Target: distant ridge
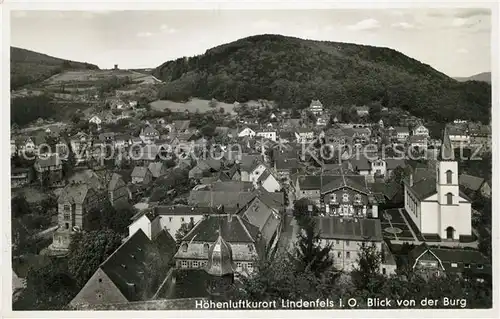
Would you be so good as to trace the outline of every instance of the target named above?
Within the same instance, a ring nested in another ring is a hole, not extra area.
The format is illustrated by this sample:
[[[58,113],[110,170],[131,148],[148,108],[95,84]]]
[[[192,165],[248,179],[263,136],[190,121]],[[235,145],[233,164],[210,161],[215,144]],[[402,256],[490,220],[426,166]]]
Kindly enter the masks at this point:
[[[10,49],[11,75],[11,89],[15,89],[23,86],[29,84],[37,83],[46,79],[53,75],[69,69],[94,69],[98,70],[99,66],[83,62],[72,61],[51,56],[22,48],[12,47]]]
[[[468,77],[454,77],[454,79],[460,82],[473,81],[477,81],[490,83],[491,85],[491,72],[484,72]]]

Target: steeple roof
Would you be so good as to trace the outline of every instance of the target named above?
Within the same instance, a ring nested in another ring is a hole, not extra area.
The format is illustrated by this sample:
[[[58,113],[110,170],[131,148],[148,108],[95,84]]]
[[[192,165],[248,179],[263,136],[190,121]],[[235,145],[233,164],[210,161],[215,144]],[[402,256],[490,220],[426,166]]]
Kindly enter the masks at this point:
[[[222,234],[219,230],[219,236],[215,242],[210,248],[208,254],[208,261],[206,269],[206,272],[211,275],[217,276],[221,276],[234,273],[233,257],[232,252],[231,246],[222,238]]]
[[[441,147],[441,151],[439,160],[442,161],[454,161],[454,150],[448,133],[448,129],[449,128],[445,127],[443,137],[443,142]]]

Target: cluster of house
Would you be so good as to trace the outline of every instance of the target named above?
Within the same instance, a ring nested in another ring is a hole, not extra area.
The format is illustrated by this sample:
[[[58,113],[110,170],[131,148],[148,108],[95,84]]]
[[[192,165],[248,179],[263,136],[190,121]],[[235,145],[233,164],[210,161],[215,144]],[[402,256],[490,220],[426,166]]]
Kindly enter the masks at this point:
[[[440,246],[460,246],[464,238],[472,236],[470,199],[463,189],[491,197],[491,189],[484,180],[478,181],[474,176],[458,175],[458,164],[450,156],[433,162],[433,166],[420,167],[409,160],[377,157],[361,158],[343,154],[333,163],[324,162],[317,153],[305,153],[301,142],[319,139],[341,145],[361,145],[381,140],[371,124],[338,124],[328,129],[306,127],[300,119],[290,119],[276,128],[270,123],[255,127],[250,124],[235,130],[220,126],[216,130],[231,140],[218,148],[218,158],[193,158],[186,149],[185,156],[169,157],[172,146],[189,144],[202,149],[205,141],[187,120],[165,123],[161,118],[154,125],[147,123],[137,137],[101,132],[96,139],[91,135],[81,132],[70,139],[71,149],[75,152],[100,143],[127,152],[134,167],[129,176],[86,169],[67,179],[58,199],[58,227],[50,248],[57,252],[67,252],[73,233],[86,230],[85,215],[105,200],[117,205],[131,202],[131,186],[147,185],[168,172],[160,155],[164,153],[178,165],[189,167],[189,177],[195,186],[190,190],[185,205],[151,203],[147,209],[139,210],[129,223],[129,235],[121,246],[106,260],[72,301],[73,306],[127,303],[157,299],[196,298],[225,294],[240,276],[250,276],[256,269],[256,263],[277,247],[283,234],[285,215],[291,211],[294,200],[306,199],[318,208],[320,214],[314,217],[323,245],[332,245],[331,253],[338,270],[350,271],[356,263],[362,246],[374,244],[383,256],[380,272],[387,275],[395,272],[398,266],[387,238],[389,231],[382,226],[389,218],[382,212],[388,207],[398,207],[414,227],[412,232],[437,238]],[[433,247],[420,236],[411,241],[418,246],[410,252],[411,268],[427,273],[463,272],[465,268],[487,273],[491,267],[479,251]],[[422,124],[413,130],[389,127],[381,131],[399,143],[428,138],[429,131]],[[61,165],[57,153],[45,158],[36,159],[35,170],[40,176],[44,169],[57,180],[66,180],[60,175]],[[402,185],[389,179],[397,167],[409,167],[411,174]],[[151,266],[159,255],[163,256],[161,279],[151,283],[143,278],[159,274]],[[452,136],[446,129],[442,147],[447,154],[453,151]],[[319,117],[324,114],[320,101],[313,101],[310,111]],[[23,185],[13,174],[12,184]],[[159,127],[169,132],[162,136]]]

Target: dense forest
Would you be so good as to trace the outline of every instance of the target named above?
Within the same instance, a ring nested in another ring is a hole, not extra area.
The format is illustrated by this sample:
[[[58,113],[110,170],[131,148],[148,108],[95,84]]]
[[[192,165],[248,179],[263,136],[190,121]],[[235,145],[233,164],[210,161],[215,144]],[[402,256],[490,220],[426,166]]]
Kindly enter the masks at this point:
[[[92,64],[72,61],[57,58],[25,49],[15,47],[11,47],[10,50],[11,72],[11,89],[17,89],[25,85],[42,81],[52,76],[65,70],[78,69],[99,69],[98,66]]]
[[[306,40],[278,35],[260,35],[246,38],[208,50],[203,55],[166,62],[154,70],[154,75],[167,82],[159,92],[159,98],[181,101],[194,97],[209,99],[213,98],[229,103],[254,99],[267,99],[276,101],[282,108],[304,108],[314,99],[320,99],[325,106],[365,105],[377,100],[388,108],[399,107],[427,120],[448,121],[458,118],[481,121],[489,124],[491,103],[491,87],[488,83],[473,81],[461,83],[437,71],[431,67],[391,49],[354,44]]]

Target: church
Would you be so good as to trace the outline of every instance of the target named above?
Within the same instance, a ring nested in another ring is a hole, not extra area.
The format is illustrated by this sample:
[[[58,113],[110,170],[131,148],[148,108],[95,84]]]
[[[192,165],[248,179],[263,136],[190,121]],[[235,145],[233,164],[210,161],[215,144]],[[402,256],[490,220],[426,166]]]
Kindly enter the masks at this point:
[[[438,235],[442,240],[451,241],[459,241],[461,236],[472,236],[471,217],[471,204],[466,195],[459,190],[459,181],[458,162],[454,160],[454,151],[447,131],[445,128],[442,147],[440,157],[437,162],[435,172],[430,171],[414,172],[409,178],[404,181],[404,190],[405,202],[404,207],[423,235]]]

